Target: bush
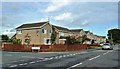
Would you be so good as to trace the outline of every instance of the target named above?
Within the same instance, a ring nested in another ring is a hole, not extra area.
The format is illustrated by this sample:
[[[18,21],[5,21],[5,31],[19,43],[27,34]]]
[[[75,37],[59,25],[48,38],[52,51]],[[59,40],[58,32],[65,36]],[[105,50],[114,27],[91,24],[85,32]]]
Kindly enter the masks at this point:
[[[86,48],[91,49],[95,49],[95,46],[89,46]]]
[[[14,44],[21,44],[21,40],[19,39],[13,39],[12,42]]]

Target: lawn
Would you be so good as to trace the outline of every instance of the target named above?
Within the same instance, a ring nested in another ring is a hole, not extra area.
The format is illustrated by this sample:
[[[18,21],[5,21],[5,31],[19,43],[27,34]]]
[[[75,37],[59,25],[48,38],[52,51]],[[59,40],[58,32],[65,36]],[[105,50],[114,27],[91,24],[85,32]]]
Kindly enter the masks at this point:
[[[102,46],[91,46],[87,47],[87,49],[91,49],[102,48]]]

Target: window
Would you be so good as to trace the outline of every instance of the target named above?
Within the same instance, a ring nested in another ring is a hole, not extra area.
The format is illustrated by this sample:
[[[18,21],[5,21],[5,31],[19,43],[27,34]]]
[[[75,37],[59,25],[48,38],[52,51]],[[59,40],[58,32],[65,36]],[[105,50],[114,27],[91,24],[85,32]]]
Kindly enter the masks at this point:
[[[61,36],[64,36],[64,32],[61,32]]]
[[[49,33],[52,33],[51,29],[50,31],[49,29]]]
[[[42,33],[46,34],[47,30],[43,29],[42,28]]]
[[[42,29],[42,33],[44,33],[44,29]]]
[[[22,34],[22,30],[18,30],[18,32],[17,30],[18,34]]]
[[[50,38],[44,38],[44,44],[46,45],[50,45],[51,43],[50,42]]]

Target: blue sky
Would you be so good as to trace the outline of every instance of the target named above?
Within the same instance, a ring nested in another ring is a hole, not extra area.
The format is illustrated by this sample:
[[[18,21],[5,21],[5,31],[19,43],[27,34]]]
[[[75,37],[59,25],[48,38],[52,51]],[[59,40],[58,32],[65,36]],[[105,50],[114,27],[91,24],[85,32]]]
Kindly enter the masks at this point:
[[[49,17],[50,23],[56,25],[64,27],[71,29],[81,29],[81,28],[85,30],[86,31],[88,30],[92,32],[97,35],[104,36],[108,35],[107,34],[107,30],[113,28],[118,28],[118,3],[116,2],[73,2],[70,0],[65,0],[61,2],[57,2],[56,0],[53,0],[49,2],[3,2],[2,5],[2,10],[0,11],[0,15],[2,15],[0,18],[0,19],[2,22],[2,29],[0,29],[0,34],[6,34],[10,36],[11,36],[16,33],[15,32],[14,29],[19,26],[25,23],[31,23],[44,21],[48,20],[48,16]]]

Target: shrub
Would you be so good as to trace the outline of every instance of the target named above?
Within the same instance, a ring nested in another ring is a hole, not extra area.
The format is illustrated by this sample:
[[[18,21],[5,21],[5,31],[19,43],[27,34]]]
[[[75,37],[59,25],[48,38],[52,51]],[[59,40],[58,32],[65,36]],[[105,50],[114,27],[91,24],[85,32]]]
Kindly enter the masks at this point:
[[[19,39],[13,39],[12,42],[14,44],[21,44],[21,40]]]

